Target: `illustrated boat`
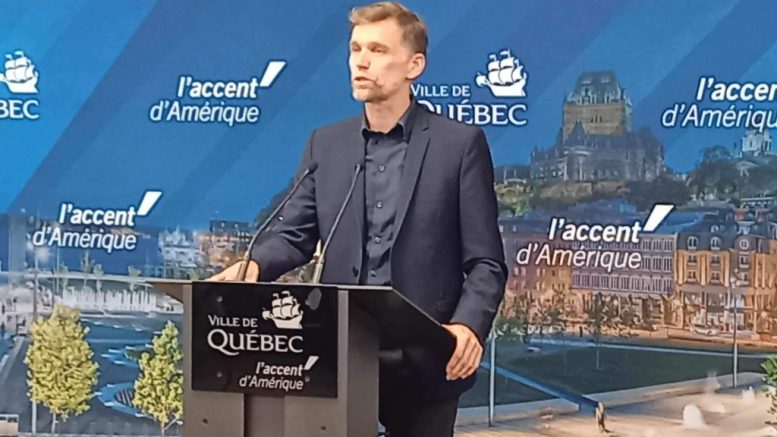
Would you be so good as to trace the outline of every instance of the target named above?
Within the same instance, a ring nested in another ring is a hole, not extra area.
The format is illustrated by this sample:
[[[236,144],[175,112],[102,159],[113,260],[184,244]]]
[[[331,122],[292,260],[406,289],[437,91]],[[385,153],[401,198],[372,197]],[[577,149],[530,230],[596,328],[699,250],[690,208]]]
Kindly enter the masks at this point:
[[[500,58],[495,54],[489,54],[489,61],[487,65],[488,71],[487,76],[480,73],[476,76],[476,85],[481,87],[488,86],[494,96],[501,97],[524,97],[525,93],[524,89],[528,75],[523,71],[523,67],[509,49],[499,51]]]

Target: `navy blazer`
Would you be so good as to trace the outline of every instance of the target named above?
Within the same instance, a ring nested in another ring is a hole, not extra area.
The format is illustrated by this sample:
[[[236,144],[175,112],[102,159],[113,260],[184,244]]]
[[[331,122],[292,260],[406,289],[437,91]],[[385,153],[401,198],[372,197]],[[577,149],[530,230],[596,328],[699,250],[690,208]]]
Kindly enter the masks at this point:
[[[504,292],[507,273],[502,242],[497,223],[498,210],[494,186],[493,165],[485,135],[482,129],[440,116],[419,105],[408,145],[393,229],[394,238],[390,256],[392,287],[441,323],[461,323],[471,328],[483,343],[487,337]],[[326,238],[350,186],[356,165],[365,163],[365,147],[361,129],[363,116],[358,116],[316,130],[311,134],[296,177],[316,162],[317,167],[283,209],[278,219],[258,241],[251,256],[260,266],[262,281],[271,281],[283,274],[310,261],[320,238]],[[359,173],[354,194],[332,239],[326,255],[327,260],[321,279],[323,283],[356,284],[360,277],[365,238],[364,171]],[[474,377],[452,383],[445,381],[445,362],[429,362],[427,357],[405,355],[412,367],[418,369],[419,383],[427,385],[431,396],[459,394],[474,384]]]

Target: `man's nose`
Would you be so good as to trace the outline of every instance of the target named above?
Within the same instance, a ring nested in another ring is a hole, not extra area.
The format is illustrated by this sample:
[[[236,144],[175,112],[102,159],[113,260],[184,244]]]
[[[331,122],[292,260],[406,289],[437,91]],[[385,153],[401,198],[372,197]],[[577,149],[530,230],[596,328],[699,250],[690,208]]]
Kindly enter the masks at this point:
[[[356,63],[357,67],[365,69],[369,67],[370,63],[369,56],[366,51],[361,51],[357,56]]]

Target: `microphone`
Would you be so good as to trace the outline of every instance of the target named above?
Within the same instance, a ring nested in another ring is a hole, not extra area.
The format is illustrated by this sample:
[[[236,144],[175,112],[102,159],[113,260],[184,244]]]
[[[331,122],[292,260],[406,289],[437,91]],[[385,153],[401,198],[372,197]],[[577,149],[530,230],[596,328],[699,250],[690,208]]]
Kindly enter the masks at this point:
[[[325,256],[329,245],[334,234],[338,227],[343,214],[353,194],[359,172],[361,172],[363,168],[363,164],[360,163],[356,164],[350,187],[346,197],[339,210],[333,223],[333,225],[325,241],[319,257],[316,262],[312,279],[312,283],[316,284],[320,283],[320,279],[323,272],[325,261]]]
[[[244,281],[248,265],[250,260],[252,249],[258,238],[275,218],[275,217],[289,201],[292,196],[298,189],[303,181],[317,169],[318,164],[315,162],[308,166],[299,179],[295,183],[292,188],[275,209],[271,213],[254,234],[241,260],[242,262],[241,266],[238,272],[238,281]]]

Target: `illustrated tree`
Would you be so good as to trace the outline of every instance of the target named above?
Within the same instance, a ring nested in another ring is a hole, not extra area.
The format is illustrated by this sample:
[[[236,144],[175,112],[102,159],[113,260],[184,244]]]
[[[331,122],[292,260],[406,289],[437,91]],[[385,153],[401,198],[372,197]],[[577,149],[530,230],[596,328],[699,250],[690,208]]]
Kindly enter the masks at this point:
[[[593,336],[596,347],[596,369],[600,369],[600,345],[602,333],[606,325],[605,314],[605,303],[602,295],[600,293],[593,296],[592,302],[586,313],[586,324],[589,331]]]
[[[629,191],[625,198],[636,206],[639,211],[647,211],[651,209],[655,203],[670,203],[676,205],[685,205],[691,198],[691,190],[684,180],[668,175],[662,175],[651,181],[632,181],[627,184]]]
[[[551,308],[548,315],[550,322],[550,326],[559,329],[556,331],[563,333],[566,328],[567,309],[566,295],[562,289],[558,289],[553,292],[551,300]]]
[[[531,321],[533,325],[539,329],[540,338],[542,338],[547,327],[550,331],[551,319],[552,304],[549,299],[538,299],[536,302],[535,310],[532,315]]]
[[[681,325],[682,329],[685,329],[687,327],[689,318],[690,317],[689,304],[688,300],[687,300],[684,292],[680,291],[678,297],[681,307],[681,318],[682,316]]]
[[[83,281],[82,288],[82,292],[85,291],[89,274],[92,273],[94,267],[95,261],[90,258],[88,250],[86,251],[80,261],[81,270],[84,276]]]
[[[195,269],[188,269],[187,274],[190,280],[195,281],[201,280],[200,279],[200,274],[199,270]]]
[[[68,276],[69,270],[66,264],[62,263],[58,266],[57,278],[59,276],[59,284],[62,284],[57,287],[57,292],[62,292],[67,289],[68,284],[69,280]]]
[[[555,289],[550,302],[550,308],[547,315],[550,328],[556,328],[552,335],[562,342],[564,365],[564,374],[567,375],[568,363],[568,351],[564,344],[564,336],[567,326],[567,319],[568,315],[567,308],[567,297],[565,292],[560,289]]]
[[[676,308],[676,299],[674,296],[670,296],[662,295],[660,298],[662,303],[662,307],[665,309],[663,315],[663,323],[666,325],[674,325],[674,320]]]
[[[614,296],[610,296],[603,299],[604,307],[604,322],[605,332],[618,334],[622,328],[621,307],[619,299]]]
[[[512,301],[497,317],[495,324],[495,330],[500,338],[509,341],[514,341],[518,339],[527,344],[529,340],[529,303],[525,296]]]
[[[619,334],[628,336],[631,332],[631,330],[635,329],[637,326],[638,317],[637,313],[631,305],[628,305],[623,311],[620,318],[621,323],[619,325]]]
[[[565,308],[564,306],[565,317],[567,321],[566,325],[573,325],[579,320],[581,316],[578,311],[579,309],[574,299],[567,295],[565,298]]]
[[[130,278],[129,283],[129,289],[130,293],[133,293],[138,282],[137,280],[141,275],[141,270],[133,266],[128,266],[128,277]]]
[[[79,311],[57,303],[49,318],[36,321],[30,327],[31,342],[24,361],[27,366],[27,379],[30,399],[48,408],[52,415],[52,424],[51,433],[55,432],[57,420],[67,421],[70,416],[82,414],[89,409],[89,402],[93,395],[93,390],[98,378],[98,365],[93,359],[93,352],[85,339],[88,329],[81,325]]]
[[[539,326],[539,332],[542,337],[544,332],[553,333],[563,333],[566,326],[565,309],[565,300],[563,292],[556,290],[551,297],[543,299],[537,301],[536,307],[536,311],[533,315],[533,324]]]
[[[773,417],[775,421],[768,421],[767,424],[777,427],[777,355],[772,355],[761,365],[765,372],[764,379],[765,384],[767,387],[766,396],[770,399],[771,403],[770,407],[768,411]]]
[[[704,149],[701,153],[701,160],[696,169],[691,172],[688,183],[691,190],[699,199],[711,195],[720,200],[727,200],[739,197],[744,181],[730,153],[724,146],[712,146]]]
[[[183,417],[183,376],[180,364],[182,357],[182,351],[179,342],[179,331],[173,323],[168,321],[161,333],[155,336],[152,342],[152,353],[146,352],[142,353],[139,362],[140,374],[134,385],[135,392],[132,404],[153,418],[160,426],[161,435],[165,435],[165,431]]]
[[[94,273],[96,277],[95,282],[95,291],[99,294],[102,290],[102,279],[104,276],[104,271],[101,264],[100,265],[99,263],[94,265],[93,269],[93,273]]]
[[[510,183],[498,184],[494,187],[497,198],[500,216],[519,216],[531,209],[531,203],[534,192],[532,184],[527,182],[512,182]]]
[[[777,161],[773,157],[757,167],[750,169],[747,173],[745,184],[746,195],[754,197],[763,195],[769,193],[773,193],[777,184]]]

